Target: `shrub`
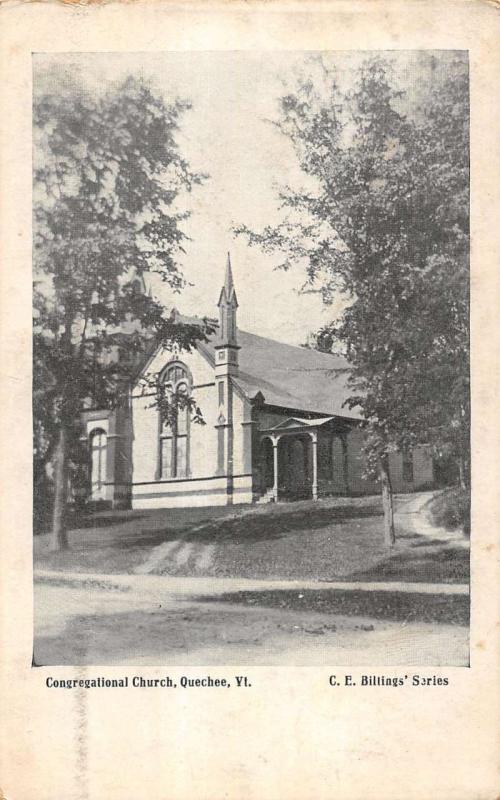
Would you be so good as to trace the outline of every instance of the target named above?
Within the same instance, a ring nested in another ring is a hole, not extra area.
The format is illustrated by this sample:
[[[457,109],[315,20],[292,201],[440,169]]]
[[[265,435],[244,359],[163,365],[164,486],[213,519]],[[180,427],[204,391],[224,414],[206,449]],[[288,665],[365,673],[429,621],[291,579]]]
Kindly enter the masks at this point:
[[[457,487],[453,487],[442,492],[432,500],[429,506],[430,515],[434,523],[449,530],[454,530],[461,528],[466,535],[470,535],[470,492]]]

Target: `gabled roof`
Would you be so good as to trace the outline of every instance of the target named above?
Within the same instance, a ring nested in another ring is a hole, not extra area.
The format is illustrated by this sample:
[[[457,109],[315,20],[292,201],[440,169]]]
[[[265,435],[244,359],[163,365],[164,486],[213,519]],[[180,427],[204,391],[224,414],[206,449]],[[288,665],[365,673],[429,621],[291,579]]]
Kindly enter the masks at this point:
[[[343,356],[329,354],[306,348],[287,344],[238,329],[237,340],[239,347],[239,371],[232,379],[243,395],[250,400],[258,400],[268,405],[288,409],[292,411],[357,420],[362,420],[362,413],[343,404],[354,393],[348,383],[351,367]],[[207,341],[198,341],[197,348],[213,366],[215,362],[215,346],[218,340],[218,325],[215,319],[207,319],[213,331]],[[176,322],[194,325],[204,323],[200,317],[186,317],[174,309]],[[145,356],[142,368],[138,374],[144,370],[160,345],[155,343]]]
[[[237,338],[239,348],[239,373],[232,379],[248,399],[254,399],[260,391],[266,404],[305,412],[358,420],[362,418],[358,410],[345,407],[344,403],[353,393],[347,382],[351,369],[344,357],[286,344],[250,333],[238,329]],[[211,363],[215,363],[215,333],[208,342],[199,343],[198,347],[209,359]]]

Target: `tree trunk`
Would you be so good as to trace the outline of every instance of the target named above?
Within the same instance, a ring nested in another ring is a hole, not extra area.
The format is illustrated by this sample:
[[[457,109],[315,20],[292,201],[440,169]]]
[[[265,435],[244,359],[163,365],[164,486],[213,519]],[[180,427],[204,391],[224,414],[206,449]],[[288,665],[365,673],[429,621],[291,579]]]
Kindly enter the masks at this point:
[[[52,550],[56,551],[63,550],[68,548],[68,541],[66,527],[66,513],[68,478],[68,432],[65,424],[61,423],[58,440],[55,452],[54,481],[54,499],[52,533]]]
[[[462,450],[458,457],[459,484],[461,489],[464,491],[468,491],[470,488],[470,466],[468,456],[464,454],[464,450]]]
[[[466,486],[464,459],[462,457],[458,457],[459,480],[459,484],[461,489],[465,491],[467,487]]]
[[[394,522],[393,496],[387,456],[383,456],[379,462],[379,468],[382,491],[382,496],[384,515],[384,537],[386,545],[390,547],[394,546],[396,539],[395,535]]]

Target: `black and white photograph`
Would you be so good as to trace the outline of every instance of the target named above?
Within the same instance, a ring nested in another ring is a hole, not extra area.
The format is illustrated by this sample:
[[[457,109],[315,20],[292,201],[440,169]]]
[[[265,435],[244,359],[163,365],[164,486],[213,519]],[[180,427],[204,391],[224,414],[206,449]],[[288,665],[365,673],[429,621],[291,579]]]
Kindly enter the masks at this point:
[[[33,53],[33,523],[34,627],[33,666],[212,666],[469,667],[471,491],[469,311],[469,56],[466,50],[257,50]]]

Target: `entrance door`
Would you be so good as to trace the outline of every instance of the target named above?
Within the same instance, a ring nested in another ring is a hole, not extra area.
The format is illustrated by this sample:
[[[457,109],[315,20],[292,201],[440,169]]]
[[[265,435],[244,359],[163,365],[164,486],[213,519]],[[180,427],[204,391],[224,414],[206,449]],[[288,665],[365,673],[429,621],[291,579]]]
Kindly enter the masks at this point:
[[[292,436],[285,436],[280,440],[279,457],[279,471],[278,469],[280,490],[283,496],[292,499],[297,499],[309,496],[310,492],[310,482],[308,479],[308,466],[307,441],[304,437],[297,435]]]
[[[273,447],[272,442],[266,438],[261,442],[260,453],[260,464],[261,486],[261,493],[263,494],[274,485],[274,462]]]

